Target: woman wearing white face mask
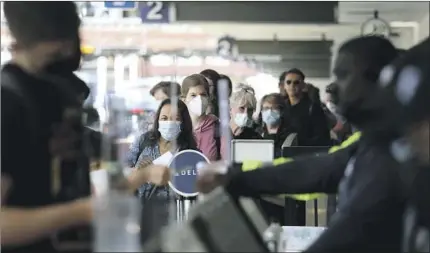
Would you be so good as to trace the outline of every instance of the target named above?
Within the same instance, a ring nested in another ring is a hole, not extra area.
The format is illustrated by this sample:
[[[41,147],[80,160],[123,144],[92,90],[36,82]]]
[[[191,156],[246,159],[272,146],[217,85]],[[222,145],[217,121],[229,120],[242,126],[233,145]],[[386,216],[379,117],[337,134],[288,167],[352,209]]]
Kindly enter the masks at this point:
[[[239,91],[234,92],[230,98],[230,128],[232,132],[232,139],[262,139],[261,135],[252,128],[252,115],[256,108],[256,99],[251,87],[247,86],[243,86]],[[225,149],[226,145],[230,145],[230,143],[225,143],[222,137],[221,144],[221,154],[224,158],[225,154]]]
[[[195,135],[198,149],[211,161],[215,161],[219,159],[220,147],[220,141],[217,129],[218,129],[219,121],[217,117],[211,114],[206,114],[207,109],[210,102],[209,99],[209,84],[206,78],[200,74],[194,74],[185,78],[182,84],[181,93],[190,113],[191,119],[193,124],[194,134]]]
[[[171,112],[171,99],[164,99],[156,113],[153,129],[139,137],[131,146],[127,156],[127,162],[130,167],[137,169],[143,169],[152,164],[151,162],[167,152],[172,151],[172,141],[177,140],[177,149],[182,150],[190,149],[198,151],[192,132],[192,124],[187,107],[183,102],[179,100],[176,118],[173,118]],[[155,185],[147,183],[140,187],[138,191],[138,195],[143,201],[149,198],[156,198],[167,203],[170,192],[168,186],[162,187],[158,187],[154,190]]]
[[[275,154],[275,158],[281,157],[282,153],[282,145],[284,141],[290,134],[295,132],[293,128],[288,120],[288,111],[284,99],[281,94],[277,93],[273,93],[264,96],[261,101],[261,109],[257,120],[259,127],[258,132],[262,135],[264,139],[269,139],[274,141]]]

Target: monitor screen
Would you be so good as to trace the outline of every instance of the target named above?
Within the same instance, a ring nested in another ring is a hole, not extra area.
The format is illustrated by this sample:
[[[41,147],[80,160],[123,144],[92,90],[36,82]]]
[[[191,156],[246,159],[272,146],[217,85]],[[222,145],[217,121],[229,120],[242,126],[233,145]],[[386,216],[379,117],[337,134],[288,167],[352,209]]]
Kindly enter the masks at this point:
[[[268,162],[272,162],[274,158],[274,140],[232,140],[231,144],[232,160],[234,162],[240,163],[246,161],[255,161]]]

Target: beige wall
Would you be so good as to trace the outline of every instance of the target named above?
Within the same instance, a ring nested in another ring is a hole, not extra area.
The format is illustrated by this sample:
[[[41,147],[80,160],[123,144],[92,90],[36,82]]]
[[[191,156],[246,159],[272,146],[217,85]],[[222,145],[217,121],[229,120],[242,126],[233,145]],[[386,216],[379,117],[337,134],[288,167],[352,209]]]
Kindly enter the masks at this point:
[[[429,36],[429,13],[427,13],[427,15],[423,18],[419,24],[419,37],[420,41]]]

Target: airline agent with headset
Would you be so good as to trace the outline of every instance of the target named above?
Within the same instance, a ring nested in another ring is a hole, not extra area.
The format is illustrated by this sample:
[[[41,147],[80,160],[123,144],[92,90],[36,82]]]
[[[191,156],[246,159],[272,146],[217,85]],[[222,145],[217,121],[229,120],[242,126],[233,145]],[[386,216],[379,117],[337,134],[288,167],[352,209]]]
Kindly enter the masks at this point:
[[[381,84],[384,88],[381,93],[382,97],[375,96],[375,101],[384,101],[379,105],[384,108],[384,113],[379,126],[371,128],[378,133],[388,128],[396,129],[400,134],[405,136],[404,141],[393,141],[393,155],[403,162],[404,166],[400,172],[404,181],[405,191],[408,195],[408,203],[404,217],[403,230],[403,245],[402,252],[430,252],[430,246],[429,233],[430,229],[430,136],[430,108],[428,104],[430,97],[430,39],[428,38],[406,53],[398,60],[384,69],[385,78],[381,79]]]
[[[206,193],[222,184],[234,196],[256,196],[287,193],[292,194],[317,193],[338,194],[339,199],[338,211],[334,215],[327,230],[308,248],[307,252],[326,252],[330,250],[400,250],[401,229],[400,222],[405,200],[399,189],[401,179],[396,171],[399,164],[392,156],[388,149],[390,137],[382,135],[377,137],[364,133],[357,132],[339,146],[331,149],[329,154],[317,156],[312,155],[294,160],[283,158],[274,160],[273,165],[259,171],[263,164],[251,161],[231,166],[227,175],[222,175],[217,172],[222,163],[208,165],[199,175],[198,185],[200,192]],[[379,89],[377,83],[380,71],[397,57],[397,49],[387,40],[378,36],[366,36],[349,40],[340,47],[336,61],[334,71],[340,94],[339,108],[343,116],[358,129],[364,129],[376,120],[379,112],[370,101],[369,97]],[[309,200],[319,196],[313,194],[293,195],[296,199]]]

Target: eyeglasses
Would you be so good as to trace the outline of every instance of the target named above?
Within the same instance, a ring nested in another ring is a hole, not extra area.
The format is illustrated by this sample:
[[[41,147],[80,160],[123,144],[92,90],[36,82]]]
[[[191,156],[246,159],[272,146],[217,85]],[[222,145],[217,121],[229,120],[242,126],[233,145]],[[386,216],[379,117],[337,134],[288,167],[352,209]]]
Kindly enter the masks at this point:
[[[292,85],[291,84],[297,85],[301,83],[299,80],[287,80],[284,82],[288,85]]]

